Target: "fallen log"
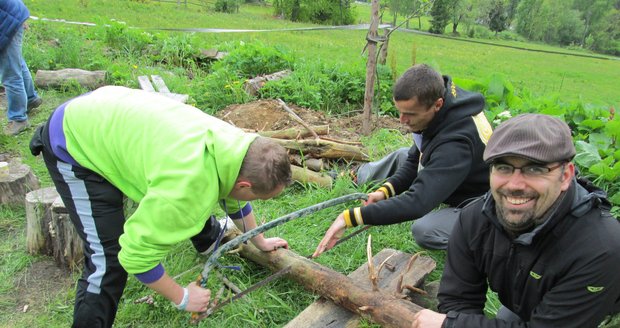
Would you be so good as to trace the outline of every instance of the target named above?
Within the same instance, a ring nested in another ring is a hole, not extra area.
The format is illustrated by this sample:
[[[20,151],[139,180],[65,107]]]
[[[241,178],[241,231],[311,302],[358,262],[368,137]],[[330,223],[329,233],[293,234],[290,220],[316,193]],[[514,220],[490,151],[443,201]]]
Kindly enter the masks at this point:
[[[306,288],[319,294],[331,300],[335,303],[374,322],[386,327],[411,327],[413,316],[423,308],[415,304],[381,291],[373,292],[370,288],[362,286],[344,275],[321,265],[286,249],[281,249],[271,252],[261,252],[253,246],[248,244],[243,246],[239,252],[242,256],[251,260],[274,271],[290,266],[291,270],[287,277],[301,284]]]
[[[302,158],[302,156],[298,154],[290,154],[289,157],[292,164],[306,168],[311,170],[315,172],[321,172],[325,167],[323,159],[319,158]]]
[[[106,71],[101,70],[97,71],[87,71],[85,70],[68,68],[55,71],[43,70],[37,70],[35,77],[35,85],[39,88],[54,88],[59,87],[71,81],[75,81],[82,86],[92,90],[105,85]]]
[[[414,269],[406,273],[404,270],[412,255],[392,249],[383,249],[372,258],[375,265],[385,262],[385,267],[379,276],[378,283],[379,289],[387,293],[396,292],[397,282],[404,274],[409,279],[417,281],[416,285],[422,286],[426,277],[435,268],[436,264],[430,257],[423,256],[418,258]],[[308,328],[319,327],[342,328],[351,328],[358,327],[361,320],[360,316],[337,305],[328,299],[322,297],[310,305],[289,322],[284,328]],[[363,265],[348,275],[359,287],[371,288],[371,282],[367,279],[368,275],[368,265]]]
[[[244,89],[249,95],[254,96],[258,93],[258,90],[262,88],[266,82],[275,80],[279,80],[291,74],[291,70],[284,70],[282,71],[276,72],[268,75],[258,76],[248,80],[244,84]]]
[[[363,161],[368,161],[369,159],[368,155],[364,153],[361,148],[354,146],[319,139],[315,140],[286,140],[274,138],[270,139],[280,144],[287,149],[299,152],[305,155],[317,158],[342,159],[350,161],[352,160]]]
[[[314,183],[322,187],[331,188],[333,181],[331,177],[327,175],[315,172],[305,168],[295,165],[291,165],[292,175],[292,179],[299,182],[304,183]]]
[[[244,131],[251,132],[255,133],[261,136],[273,138],[284,139],[293,139],[304,138],[312,136],[312,132],[305,128],[288,128],[288,129],[268,131],[258,131],[250,129],[244,129]],[[329,125],[321,125],[319,126],[310,126],[318,135],[325,135],[329,134]]]

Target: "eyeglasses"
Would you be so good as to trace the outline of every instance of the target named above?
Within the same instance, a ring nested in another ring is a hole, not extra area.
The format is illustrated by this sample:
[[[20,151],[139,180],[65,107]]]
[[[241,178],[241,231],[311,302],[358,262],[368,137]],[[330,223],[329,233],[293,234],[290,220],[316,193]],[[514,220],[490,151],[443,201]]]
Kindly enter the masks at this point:
[[[543,166],[545,165],[532,164],[520,167],[516,167],[512,165],[504,163],[492,163],[491,166],[494,172],[499,175],[507,177],[511,176],[515,170],[520,170],[522,175],[529,177],[538,177],[543,176],[556,169],[564,166],[566,162],[562,162],[557,165],[551,167]]]

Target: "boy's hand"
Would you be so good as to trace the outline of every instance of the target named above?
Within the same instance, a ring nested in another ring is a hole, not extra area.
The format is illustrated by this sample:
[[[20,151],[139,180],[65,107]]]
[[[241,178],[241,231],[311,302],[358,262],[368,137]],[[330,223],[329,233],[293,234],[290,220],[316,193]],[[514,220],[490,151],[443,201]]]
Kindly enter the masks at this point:
[[[284,248],[288,249],[288,242],[285,240],[281,238],[277,237],[272,237],[274,238],[262,238],[262,240],[253,241],[253,244],[259,249],[264,252],[273,251],[279,248]]]

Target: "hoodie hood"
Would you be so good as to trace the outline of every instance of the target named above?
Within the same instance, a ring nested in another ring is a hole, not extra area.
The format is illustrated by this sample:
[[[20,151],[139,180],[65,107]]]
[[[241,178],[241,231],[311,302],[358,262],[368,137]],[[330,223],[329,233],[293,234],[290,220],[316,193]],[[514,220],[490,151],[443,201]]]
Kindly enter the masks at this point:
[[[454,84],[450,76],[444,75],[443,77],[446,90],[443,97],[444,103],[426,129],[422,133],[425,139],[430,139],[437,134],[443,129],[450,128],[450,125],[444,123],[458,121],[464,118],[468,118],[478,114],[484,109],[484,98],[480,93],[470,92],[462,89]]]

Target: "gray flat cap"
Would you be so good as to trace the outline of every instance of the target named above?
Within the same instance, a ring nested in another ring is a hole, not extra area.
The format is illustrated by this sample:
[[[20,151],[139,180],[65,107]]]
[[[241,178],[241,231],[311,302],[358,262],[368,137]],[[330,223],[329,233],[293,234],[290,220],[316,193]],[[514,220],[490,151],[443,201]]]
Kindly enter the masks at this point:
[[[521,157],[535,162],[544,163],[548,163],[571,160],[575,156],[576,152],[574,147],[570,129],[567,124],[558,118],[546,115],[538,114],[522,114],[506,121],[500,124],[495,130],[490,138],[483,155],[483,160],[485,160],[488,164],[499,157],[512,156]]]

